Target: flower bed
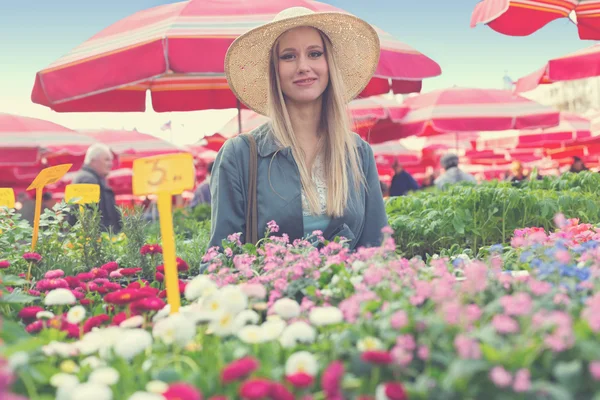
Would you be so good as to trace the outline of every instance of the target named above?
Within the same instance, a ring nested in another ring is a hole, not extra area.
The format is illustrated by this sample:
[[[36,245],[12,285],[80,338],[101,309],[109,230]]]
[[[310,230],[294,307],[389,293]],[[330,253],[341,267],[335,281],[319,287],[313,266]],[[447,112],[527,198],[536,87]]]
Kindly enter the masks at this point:
[[[141,279],[142,269],[121,268],[115,261],[70,277],[61,270],[47,271],[31,290],[23,279],[5,275],[2,302],[5,324],[1,334],[6,343],[2,350],[16,379],[12,391],[31,398],[84,399],[348,399],[592,399],[600,390],[600,251],[597,228],[558,216],[556,232],[527,228],[515,232],[510,249],[492,245],[481,260],[434,258],[427,263],[419,259],[408,260],[397,256],[390,230],[382,246],[350,254],[341,241],[324,243],[317,249],[304,240],[289,244],[284,236],[264,239],[258,247],[240,245],[237,235],[229,236],[224,255],[210,250],[204,259],[211,274],[180,282],[184,306],[173,316],[165,305],[161,271],[158,265],[150,281]],[[149,262],[159,263],[159,247],[150,245],[138,249]],[[189,268],[182,259],[177,266],[183,274]],[[32,300],[33,304],[22,307],[14,302]],[[0,394],[9,390],[0,382]]]

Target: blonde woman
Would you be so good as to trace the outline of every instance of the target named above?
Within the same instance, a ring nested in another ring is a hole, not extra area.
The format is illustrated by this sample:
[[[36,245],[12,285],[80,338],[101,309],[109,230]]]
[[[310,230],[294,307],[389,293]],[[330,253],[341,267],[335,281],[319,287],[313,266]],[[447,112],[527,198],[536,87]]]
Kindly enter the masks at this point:
[[[229,85],[240,101],[256,112],[270,117],[271,121],[250,133],[257,143],[257,188],[258,232],[264,232],[269,221],[274,220],[280,228],[278,235],[287,234],[291,241],[311,235],[313,231],[320,230],[326,239],[342,236],[348,239],[350,247],[381,245],[381,232],[387,221],[375,160],[370,146],[351,131],[346,104],[364,89],[374,72],[378,62],[380,48],[378,36],[369,24],[351,15],[331,12],[317,13],[303,7],[294,7],[283,11],[271,22],[252,30],[236,39],[229,49],[225,61],[225,69]],[[216,158],[211,179],[212,207],[212,224],[210,246],[219,246],[229,234],[246,231],[246,213],[248,201],[250,142],[247,137],[239,136],[227,141]]]

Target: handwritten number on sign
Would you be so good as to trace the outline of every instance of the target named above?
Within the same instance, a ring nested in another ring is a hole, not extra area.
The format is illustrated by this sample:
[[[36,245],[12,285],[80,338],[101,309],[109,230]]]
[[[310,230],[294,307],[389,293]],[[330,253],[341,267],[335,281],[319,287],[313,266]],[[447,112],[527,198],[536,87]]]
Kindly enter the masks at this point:
[[[161,160],[155,159],[157,160],[153,160],[153,165],[152,172],[158,172],[160,173],[159,177],[155,180],[154,181],[150,180],[147,181],[148,184],[153,186],[157,186],[164,182],[166,175],[166,170],[163,168],[159,167],[159,164]]]

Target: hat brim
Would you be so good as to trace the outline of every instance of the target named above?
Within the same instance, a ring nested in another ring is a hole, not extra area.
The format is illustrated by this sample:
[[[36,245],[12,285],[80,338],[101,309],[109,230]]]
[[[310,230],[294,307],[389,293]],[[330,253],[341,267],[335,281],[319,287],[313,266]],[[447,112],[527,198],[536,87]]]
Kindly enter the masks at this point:
[[[249,108],[262,115],[267,115],[267,103],[269,84],[270,53],[275,42],[284,32],[297,27],[306,26],[313,27],[321,31],[330,39],[335,57],[346,89],[345,98],[348,103],[362,92],[374,74],[378,65],[380,52],[380,43],[378,35],[372,26],[358,17],[338,12],[315,12],[317,13],[282,19],[268,23],[253,29],[240,36],[232,43],[227,52],[224,65],[225,72],[229,86],[238,99]]]

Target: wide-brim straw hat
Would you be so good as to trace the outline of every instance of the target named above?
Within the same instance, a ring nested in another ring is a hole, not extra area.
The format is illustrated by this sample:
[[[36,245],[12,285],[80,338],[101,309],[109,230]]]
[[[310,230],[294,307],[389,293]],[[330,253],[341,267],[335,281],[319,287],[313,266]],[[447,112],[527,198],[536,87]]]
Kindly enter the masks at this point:
[[[375,30],[370,24],[355,16],[339,12],[315,12],[305,7],[293,7],[284,10],[275,16],[274,20],[251,30],[240,36],[232,43],[227,52],[224,67],[229,86],[238,99],[249,108],[262,115],[267,115],[267,101],[269,86],[270,57],[273,45],[282,34],[291,29],[304,26],[313,27],[324,33],[331,41],[333,49],[327,49],[333,52],[345,86],[345,99],[349,102],[361,93],[367,85],[375,72],[378,64],[380,52],[380,40]]]

